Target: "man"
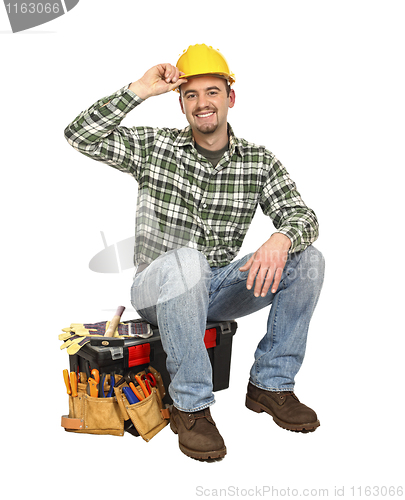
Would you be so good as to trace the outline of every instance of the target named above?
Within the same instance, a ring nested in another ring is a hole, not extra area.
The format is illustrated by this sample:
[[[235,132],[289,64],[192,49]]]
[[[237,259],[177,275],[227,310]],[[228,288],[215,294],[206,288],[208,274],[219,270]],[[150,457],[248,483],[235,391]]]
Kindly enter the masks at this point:
[[[180,449],[188,456],[199,459],[220,458],[226,455],[225,444],[210,414],[210,406],[214,403],[211,366],[203,340],[207,321],[229,320],[250,314],[271,304],[266,334],[258,345],[248,384],[246,406],[256,412],[267,412],[282,428],[304,432],[313,431],[320,425],[316,413],[298,400],[294,393],[294,378],[303,361],[309,323],[321,290],[324,268],[323,256],[312,246],[319,232],[315,213],[305,205],[284,167],[268,150],[236,137],[227,121],[228,110],[235,105],[234,79],[222,54],[203,44],[188,47],[175,66],[161,63],[147,71],[143,77],[95,104],[77,117],[65,131],[66,138],[73,147],[91,157],[133,175],[138,183],[135,255],[137,270],[131,290],[132,304],[142,317],[159,327],[171,381],[169,389],[173,402],[170,426],[178,435]],[[120,123],[127,113],[147,99],[173,90],[180,90],[180,106],[190,125],[184,130],[143,127],[121,127]],[[234,261],[258,204],[277,229],[254,254]]]

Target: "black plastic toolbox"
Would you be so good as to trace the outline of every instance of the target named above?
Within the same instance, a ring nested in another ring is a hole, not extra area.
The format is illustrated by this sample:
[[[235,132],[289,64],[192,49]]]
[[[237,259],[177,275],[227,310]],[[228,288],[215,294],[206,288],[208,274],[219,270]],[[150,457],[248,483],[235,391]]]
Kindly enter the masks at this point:
[[[162,402],[169,404],[173,403],[167,391],[170,382],[170,378],[166,368],[166,354],[163,349],[158,328],[157,326],[149,325],[152,335],[147,338],[120,339],[116,338],[95,338],[89,343],[82,346],[74,362],[78,362],[80,371],[85,372],[86,368],[85,364],[90,365],[91,369],[97,368],[100,373],[109,373],[124,374],[135,366],[140,372],[150,365],[160,372],[166,389],[166,395]],[[218,391],[229,387],[230,368],[231,362],[232,340],[237,328],[237,323],[233,321],[216,323],[208,323],[206,329],[204,340],[212,366],[213,390]],[[145,322],[141,320],[133,320],[132,323]]]

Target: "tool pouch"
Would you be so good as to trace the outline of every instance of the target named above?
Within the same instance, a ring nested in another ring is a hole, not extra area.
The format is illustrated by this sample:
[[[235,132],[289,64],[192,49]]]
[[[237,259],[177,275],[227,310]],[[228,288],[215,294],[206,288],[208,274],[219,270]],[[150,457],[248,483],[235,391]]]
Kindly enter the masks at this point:
[[[143,400],[134,404],[130,404],[122,390],[122,385],[114,389],[119,406],[124,420],[126,421],[130,420],[141,437],[146,441],[150,440],[168,424],[170,417],[170,413],[168,409],[163,407],[162,398],[159,390],[159,386],[152,388],[151,394]],[[141,390],[138,385],[138,390]],[[144,371],[139,374],[142,375]]]
[[[124,419],[120,410],[116,397],[104,398],[98,398],[89,396],[86,392],[86,384],[78,383],[78,395],[75,397],[69,396],[69,415],[62,417],[62,426],[67,431],[92,434],[105,434],[121,436],[124,434]]]
[[[66,431],[79,433],[98,434],[105,434],[122,436],[131,421],[137,432],[134,435],[139,435],[147,442],[168,424],[170,416],[169,410],[163,407],[162,399],[165,395],[165,391],[160,374],[153,368],[149,367],[155,376],[157,383],[148,397],[138,403],[130,405],[122,390],[122,386],[114,387],[115,397],[103,398],[89,396],[86,391],[87,383],[78,383],[78,393],[76,397],[69,396],[69,414],[62,417],[62,426]],[[140,372],[140,376],[146,372]],[[132,435],[135,432],[129,431]]]

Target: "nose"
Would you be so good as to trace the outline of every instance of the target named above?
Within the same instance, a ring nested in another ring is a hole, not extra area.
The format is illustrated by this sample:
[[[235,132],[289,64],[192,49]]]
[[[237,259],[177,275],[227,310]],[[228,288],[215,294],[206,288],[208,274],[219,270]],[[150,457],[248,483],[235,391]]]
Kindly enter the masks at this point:
[[[198,98],[198,107],[199,109],[203,109],[207,107],[208,107],[209,102],[206,95],[205,94],[201,94]]]

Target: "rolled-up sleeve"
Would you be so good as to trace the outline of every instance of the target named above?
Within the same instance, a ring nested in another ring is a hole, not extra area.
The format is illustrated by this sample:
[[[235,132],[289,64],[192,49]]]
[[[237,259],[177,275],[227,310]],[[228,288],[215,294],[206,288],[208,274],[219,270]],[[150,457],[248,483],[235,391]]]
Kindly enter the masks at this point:
[[[89,108],[78,115],[66,128],[64,132],[65,138],[72,147],[83,154],[93,159],[107,164],[117,169],[131,174],[137,179],[139,175],[139,171],[148,153],[148,145],[153,144],[154,130],[149,127],[129,127],[120,126],[121,122],[130,111],[144,101],[128,89],[128,85],[115,93],[99,100]]]
[[[270,217],[277,231],[287,236],[291,241],[290,253],[304,250],[318,238],[319,230],[319,225],[315,212],[306,205],[297,189],[295,184],[282,164],[272,155],[267,155],[267,177],[263,187],[260,199],[260,205],[265,215]]]

